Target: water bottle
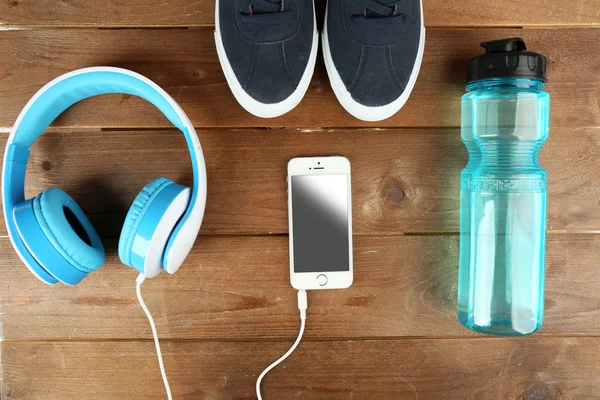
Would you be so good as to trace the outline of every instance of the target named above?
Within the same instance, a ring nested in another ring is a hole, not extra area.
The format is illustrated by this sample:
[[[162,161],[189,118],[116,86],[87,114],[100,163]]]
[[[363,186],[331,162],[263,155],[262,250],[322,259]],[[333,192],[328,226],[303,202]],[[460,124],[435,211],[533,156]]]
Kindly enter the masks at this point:
[[[549,137],[549,96],[545,89],[546,58],[542,55],[526,51],[525,41],[521,37],[481,43],[487,52],[469,61],[466,92],[462,99],[461,136],[469,154],[469,162],[461,174],[460,243],[458,298],[458,318],[463,325],[472,330],[494,335],[517,336],[534,333],[542,327],[543,319],[547,176],[538,159],[539,150]]]

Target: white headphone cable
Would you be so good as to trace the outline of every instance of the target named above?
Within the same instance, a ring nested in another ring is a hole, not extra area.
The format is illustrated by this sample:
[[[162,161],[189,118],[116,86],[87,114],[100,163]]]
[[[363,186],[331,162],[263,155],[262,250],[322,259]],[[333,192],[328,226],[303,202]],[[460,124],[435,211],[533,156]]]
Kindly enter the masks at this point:
[[[256,392],[258,400],[262,400],[260,388],[261,382],[264,377],[267,373],[278,365],[282,362],[296,349],[300,342],[302,338],[305,329],[306,321],[307,299],[307,295],[306,291],[302,290],[298,292],[298,307],[300,311],[301,325],[300,330],[298,336],[296,340],[290,349],[281,357],[266,368],[260,375],[257,380],[256,385]]]
[[[167,395],[168,400],[172,400],[172,396],[171,391],[169,384],[164,366],[160,345],[154,321],[142,297],[141,290],[141,286],[145,279],[145,275],[141,274],[136,278],[136,291],[138,300],[148,319],[150,324],[156,348],[160,369],[162,376]]]

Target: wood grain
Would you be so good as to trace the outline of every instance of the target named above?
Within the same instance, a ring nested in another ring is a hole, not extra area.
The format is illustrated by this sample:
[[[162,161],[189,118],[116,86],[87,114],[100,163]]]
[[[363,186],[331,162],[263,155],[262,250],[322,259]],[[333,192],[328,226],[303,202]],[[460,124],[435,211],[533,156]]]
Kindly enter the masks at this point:
[[[0,4],[0,24],[15,27],[63,26],[78,27],[191,27],[214,24],[214,0],[79,0],[75,1],[63,0],[3,0]],[[568,11],[564,7],[564,2],[560,0],[507,0],[491,2],[484,0],[471,0],[464,2],[437,0],[423,0],[425,20],[428,27],[440,26],[444,27],[479,26],[576,26],[600,25],[600,8],[595,0],[578,0],[570,4]],[[321,20],[324,13],[325,0],[315,0],[316,7]]]
[[[336,341],[303,342],[293,355],[265,378],[262,393],[265,399],[309,399],[313,400],[382,399],[452,400],[461,399],[496,400],[523,400],[600,399],[600,338],[537,338],[521,340],[499,339],[446,340]],[[161,399],[165,397],[152,342],[35,343],[19,342],[2,342],[2,358],[4,382],[3,398],[8,399]],[[163,342],[162,347],[166,367],[175,399],[234,399],[255,399],[254,382],[261,370],[289,347],[289,342]]]
[[[596,0],[496,0],[424,0],[427,40],[421,75],[407,105],[391,119],[371,124],[355,120],[342,109],[332,93],[320,55],[308,93],[296,110],[272,121],[252,117],[239,106],[229,91],[213,48],[214,0],[0,0],[0,147],[5,145],[9,130],[28,99],[49,80],[79,67],[111,65],[133,69],[159,83],[181,104],[199,130],[209,173],[208,209],[200,237],[181,271],[175,276],[164,274],[143,284],[143,294],[156,320],[175,399],[255,399],[254,382],[261,370],[288,349],[299,328],[295,291],[289,285],[285,167],[293,156],[343,154],[353,162],[353,188],[355,282],[349,290],[310,292],[306,337],[295,354],[266,377],[263,393],[267,399],[600,400],[600,234],[600,29],[569,28],[600,26],[600,3]],[[187,185],[192,179],[184,140],[154,108],[136,97],[113,95],[83,101],[66,112],[34,146],[26,184],[27,195],[34,195],[51,185],[61,187],[77,199],[105,240],[108,263],[75,287],[42,285],[24,267],[10,245],[4,225],[0,223],[0,399],[164,399],[164,394],[149,325],[135,298],[135,271],[120,264],[116,253],[117,237],[129,204],[144,184],[162,174]],[[459,203],[459,174],[467,158],[458,130],[467,59],[480,54],[479,41],[522,36],[530,49],[548,56],[548,85],[552,98],[551,137],[540,158],[549,175],[545,324],[541,332],[525,339],[491,338],[466,330],[456,320]],[[318,23],[322,25],[325,0],[316,0]]]
[[[180,29],[158,30],[26,30],[4,31],[0,37],[0,108],[0,127],[10,127],[30,97],[48,81],[73,69],[98,65],[111,65],[132,69],[149,77],[167,90],[181,105],[197,127],[346,127],[369,126],[408,127],[440,127],[460,125],[460,97],[463,93],[467,59],[482,53],[480,41],[522,35],[531,49],[546,55],[549,59],[548,76],[552,103],[551,122],[553,126],[600,126],[600,60],[600,29],[530,29],[431,30],[428,35],[421,73],[410,99],[404,108],[392,118],[378,123],[367,123],[354,119],[341,108],[331,89],[320,57],[308,94],[296,109],[280,118],[266,120],[251,116],[237,104],[226,83],[216,56],[212,27],[190,30]],[[106,96],[81,102],[57,120],[58,126],[125,127],[168,127],[168,121],[148,104],[139,99],[128,96]]]
[[[286,237],[201,237],[181,270],[174,276],[162,275],[144,284],[143,291],[147,304],[152,311],[161,337],[167,339],[210,339],[239,340],[296,337],[299,323],[295,291],[289,284],[288,241]],[[406,236],[402,237],[354,237],[355,281],[350,289],[310,292],[307,334],[309,338],[458,337],[473,336],[456,319],[458,236]],[[38,282],[22,264],[5,238],[1,240],[0,299],[4,339],[137,339],[150,337],[149,327],[135,296],[135,271],[121,265],[116,256],[115,243],[108,243],[108,263],[76,287],[48,286]],[[547,246],[546,319],[541,334],[597,334],[600,330],[600,235],[550,235]]]
[[[203,130],[199,133],[207,161],[209,194],[207,211],[201,234],[244,234],[287,233],[287,199],[285,178],[287,161],[296,156],[339,154],[348,157],[352,164],[354,233],[361,235],[382,235],[427,232],[459,232],[459,174],[466,164],[466,153],[457,129],[386,130],[316,131],[281,130],[247,130],[241,131]],[[103,131],[79,130],[68,132],[48,132],[33,147],[27,182],[27,194],[32,197],[50,186],[60,187],[76,199],[103,236],[118,236],[126,213],[135,196],[150,180],[163,175],[185,184],[191,183],[191,169],[185,141],[179,131]],[[548,228],[557,231],[600,231],[600,129],[556,128],[543,150],[541,160],[549,175]],[[0,235],[6,235],[5,225],[0,223]],[[6,139],[5,133],[0,140],[1,147]]]

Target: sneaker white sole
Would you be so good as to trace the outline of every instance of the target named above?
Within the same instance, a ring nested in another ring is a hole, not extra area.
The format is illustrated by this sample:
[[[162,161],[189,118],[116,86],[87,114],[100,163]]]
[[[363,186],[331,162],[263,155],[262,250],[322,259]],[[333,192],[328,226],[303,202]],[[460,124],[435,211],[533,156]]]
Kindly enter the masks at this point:
[[[323,29],[322,38],[323,54],[326,68],[332,88],[338,100],[345,110],[356,118],[368,122],[380,121],[389,118],[398,112],[404,105],[408,99],[414,87],[419,73],[424,51],[425,39],[425,29],[423,19],[423,7],[421,2],[421,32],[419,45],[414,67],[404,91],[399,98],[386,105],[380,106],[366,106],[353,99],[342,80],[336,68],[332,58],[327,35],[327,15],[328,11],[326,9],[325,21]]]
[[[215,40],[218,57],[227,82],[234,96],[240,105],[248,112],[258,117],[265,118],[274,118],[282,115],[294,109],[300,102],[303,98],[308,88],[314,72],[318,50],[318,34],[314,9],[314,4],[313,2],[314,30],[312,48],[306,68],[296,89],[288,98],[276,103],[263,103],[250,96],[242,87],[235,74],[227,57],[224,47],[220,32],[219,13],[219,0],[216,0],[215,23],[216,27],[215,32]]]

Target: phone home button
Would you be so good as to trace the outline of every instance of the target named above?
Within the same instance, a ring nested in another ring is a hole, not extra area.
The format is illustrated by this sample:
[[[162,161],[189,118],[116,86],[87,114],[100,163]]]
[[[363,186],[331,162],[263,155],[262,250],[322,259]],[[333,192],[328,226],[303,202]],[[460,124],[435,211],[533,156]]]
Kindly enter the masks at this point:
[[[318,282],[319,286],[325,286],[328,282],[328,278],[326,275],[322,274],[318,275],[316,279],[317,279],[317,284]]]

